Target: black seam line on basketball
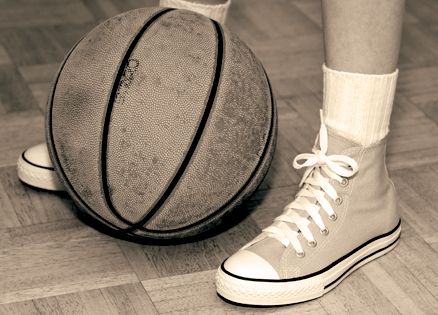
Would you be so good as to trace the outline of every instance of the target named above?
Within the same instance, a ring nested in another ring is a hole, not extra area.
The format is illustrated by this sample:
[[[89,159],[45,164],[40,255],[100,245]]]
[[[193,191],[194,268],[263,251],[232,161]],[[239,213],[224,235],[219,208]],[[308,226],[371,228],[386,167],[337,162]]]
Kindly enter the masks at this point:
[[[310,278],[316,276],[325,272],[332,268],[347,258],[366,246],[375,241],[382,238],[389,236],[397,231],[401,224],[401,220],[399,220],[398,225],[390,231],[379,236],[373,238],[367,241],[346,254],[330,264],[318,271],[307,275],[293,278],[281,279],[265,279],[249,278],[237,275],[236,275],[225,269],[224,265],[226,260],[221,264],[221,270],[231,277],[243,280],[259,282],[289,282],[298,281]]]
[[[205,109],[189,148],[180,166],[164,192],[151,209],[144,217],[130,227],[123,231],[132,231],[137,229],[147,223],[164,204],[173,191],[186,170],[200,140],[211,112],[216,97],[219,80],[221,75],[223,59],[223,37],[221,29],[217,22],[213,21],[218,38],[217,45],[216,70],[209,96]]]
[[[63,176],[65,182],[73,194],[73,197],[83,205],[88,211],[107,224],[113,228],[118,229],[118,227],[113,223],[109,221],[97,213],[93,210],[91,208],[81,197],[73,187],[73,186],[68,179],[61,164],[55,145],[55,140],[53,134],[52,125],[52,117],[53,101],[55,97],[56,88],[63,69],[68,59],[73,52],[79,44],[84,38],[85,36],[74,45],[65,58],[63,63],[59,69],[58,74],[54,83],[52,92],[50,96],[50,106],[48,111],[49,127],[49,133],[50,139],[53,145],[53,153],[56,162],[58,166],[59,170]]]
[[[21,154],[23,160],[27,163],[38,168],[40,168],[48,170],[54,171],[54,168],[52,167],[45,166],[36,164],[27,159],[25,155],[25,152],[27,152],[27,150],[23,152],[22,155]]]
[[[327,285],[324,286],[324,289],[328,288],[334,284],[338,281],[344,276],[353,268],[358,264],[370,257],[379,253],[394,245],[400,238],[400,236],[398,236],[395,240],[388,245],[362,258],[351,266],[337,278],[331,282]]]
[[[68,59],[73,52],[79,44],[85,37],[84,36],[75,44],[67,54],[59,70],[53,86],[49,100],[50,100],[49,109],[47,113],[49,122],[49,136],[53,145],[53,154],[56,162],[65,182],[72,193],[72,198],[73,198],[89,211],[89,213],[85,213],[91,217],[95,216],[100,220],[105,223],[110,227],[112,227],[115,234],[120,228],[113,223],[103,217],[93,210],[91,208],[80,196],[73,187],[66,175],[65,172],[61,166],[60,160],[56,150],[53,133],[52,126],[52,113],[54,97],[56,90],[57,85],[62,71]],[[129,235],[135,236],[137,235],[129,233]],[[92,219],[96,220],[95,218]]]
[[[162,231],[143,228],[139,228],[139,230],[146,231],[163,234],[182,231],[189,229],[197,225],[199,225],[213,217],[224,210],[226,208],[240,196],[250,183],[251,183],[259,169],[260,165],[265,161],[266,154],[269,148],[269,144],[272,140],[273,130],[275,115],[275,100],[272,89],[270,81],[264,68],[262,66],[267,81],[270,93],[271,103],[271,115],[270,126],[268,131],[268,135],[258,162],[252,173],[250,175],[248,179],[233,197],[232,197],[223,205],[219,209],[208,216],[196,222],[186,226],[180,228],[169,230]]]
[[[128,225],[131,226],[135,223],[124,218],[116,208],[112,200],[109,190],[108,175],[107,162],[108,138],[111,116],[117,93],[120,87],[121,79],[124,73],[130,57],[137,44],[148,28],[160,17],[169,12],[175,9],[164,9],[148,19],[147,21],[133,39],[126,51],[122,60],[114,81],[107,107],[105,115],[102,133],[101,150],[101,168],[102,188],[105,201],[109,209],[119,220]]]
[[[73,197],[83,205],[88,211],[92,213],[96,216],[101,220],[111,226],[118,228],[113,223],[100,216],[100,215],[94,212],[89,206],[80,196],[75,190],[65,174],[65,172],[61,166],[60,160],[56,149],[52,127],[52,115],[53,103],[57,85],[62,71],[68,59],[75,49],[77,47],[84,37],[76,43],[69,52],[66,57],[58,72],[57,76],[54,83],[53,89],[50,96],[50,101],[48,113],[49,127],[49,135],[51,142],[53,146],[53,154],[56,162],[66,184],[73,194]]]

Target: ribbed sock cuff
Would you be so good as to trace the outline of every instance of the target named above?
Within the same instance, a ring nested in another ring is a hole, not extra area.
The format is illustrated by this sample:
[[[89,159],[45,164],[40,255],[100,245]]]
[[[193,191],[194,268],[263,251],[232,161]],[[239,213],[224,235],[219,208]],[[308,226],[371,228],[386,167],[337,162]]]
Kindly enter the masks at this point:
[[[389,125],[398,74],[398,70],[388,74],[368,74],[352,73],[334,70],[323,65],[324,82],[323,99],[324,121],[330,127],[337,130],[345,136],[364,145],[370,145],[384,138],[389,131]]]
[[[169,7],[181,9],[185,9],[193,11],[204,15],[219,22],[219,23],[223,24],[225,23],[229,7],[231,3],[231,0],[227,0],[224,4],[213,5],[209,5],[205,4],[192,2],[181,0],[160,0],[160,6],[165,7]]]

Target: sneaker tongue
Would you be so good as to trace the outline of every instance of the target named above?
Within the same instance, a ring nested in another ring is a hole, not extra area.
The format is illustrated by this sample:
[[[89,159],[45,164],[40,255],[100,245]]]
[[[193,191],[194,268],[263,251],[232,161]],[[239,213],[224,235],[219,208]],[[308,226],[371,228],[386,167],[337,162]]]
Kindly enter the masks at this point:
[[[338,155],[343,154],[347,152],[351,152],[357,151],[354,149],[358,149],[362,146],[361,145],[352,140],[346,138],[337,131],[327,126],[328,138],[328,142],[327,155]]]

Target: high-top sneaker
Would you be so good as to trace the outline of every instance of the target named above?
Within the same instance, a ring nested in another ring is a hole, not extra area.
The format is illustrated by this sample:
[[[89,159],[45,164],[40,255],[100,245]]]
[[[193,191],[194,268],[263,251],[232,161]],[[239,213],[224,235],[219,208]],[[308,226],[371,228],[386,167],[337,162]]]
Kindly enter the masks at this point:
[[[250,305],[280,305],[296,303],[316,298],[331,290],[352,272],[368,262],[392,250],[397,244],[400,233],[400,220],[396,206],[396,196],[394,186],[388,175],[385,163],[385,139],[366,147],[346,139],[327,127],[322,123],[319,135],[311,154],[299,154],[294,161],[294,168],[307,167],[301,182],[295,200],[286,206],[282,215],[276,218],[271,226],[264,229],[260,235],[222,263],[217,273],[216,282],[218,294],[225,299],[236,303]]]

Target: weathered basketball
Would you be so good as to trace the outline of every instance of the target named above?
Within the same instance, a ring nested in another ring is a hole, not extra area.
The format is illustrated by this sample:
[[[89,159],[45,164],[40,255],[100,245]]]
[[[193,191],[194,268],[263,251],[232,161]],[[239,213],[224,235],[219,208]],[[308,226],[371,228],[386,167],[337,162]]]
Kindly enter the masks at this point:
[[[216,22],[194,12],[164,8],[146,8],[130,11],[107,20],[88,33],[68,54],[59,71],[50,97],[46,125],[49,151],[56,170],[67,190],[82,211],[95,225],[108,234],[138,242],[185,239],[201,234],[215,226],[257,188],[267,171],[273,154],[276,135],[276,109],[269,82],[262,65],[248,47],[235,35],[224,29]]]

